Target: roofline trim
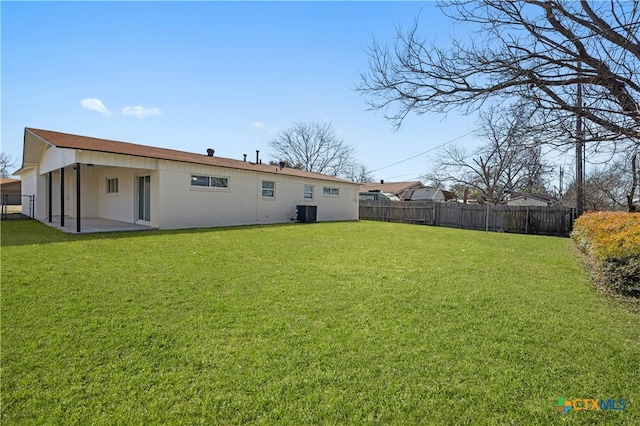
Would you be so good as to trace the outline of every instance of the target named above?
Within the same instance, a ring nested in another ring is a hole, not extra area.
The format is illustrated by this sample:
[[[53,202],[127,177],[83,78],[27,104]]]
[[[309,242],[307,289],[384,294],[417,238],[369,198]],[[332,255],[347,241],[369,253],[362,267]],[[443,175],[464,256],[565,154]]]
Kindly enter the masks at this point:
[[[278,173],[277,168],[275,172],[264,164],[258,164],[222,157],[219,158],[244,165],[242,167],[233,164],[208,164],[195,159],[175,158],[165,158],[153,154],[116,152],[111,150],[106,150],[94,148],[88,148],[70,147],[50,142],[33,131],[40,131],[96,140],[102,140],[115,143],[172,152],[178,154],[199,155],[195,153],[168,148],[155,147],[151,146],[128,142],[96,138],[96,137],[71,134],[41,129],[32,129],[25,126],[25,130],[50,146],[60,149],[67,149],[75,151],[97,152],[106,154],[119,155],[150,159],[160,161],[167,161],[221,168],[262,173],[283,175],[290,177],[353,185],[359,185],[359,184],[340,177],[325,175],[321,173],[309,172],[312,176],[304,176],[292,173]],[[257,165],[257,168],[246,167],[246,164]]]

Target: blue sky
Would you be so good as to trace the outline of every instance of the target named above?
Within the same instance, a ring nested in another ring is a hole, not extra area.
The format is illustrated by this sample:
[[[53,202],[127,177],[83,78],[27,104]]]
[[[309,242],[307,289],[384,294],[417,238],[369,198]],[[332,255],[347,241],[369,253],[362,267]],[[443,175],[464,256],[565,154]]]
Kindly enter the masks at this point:
[[[454,26],[429,2],[40,2],[1,2],[2,46],[2,151],[21,161],[24,126],[202,153],[211,146],[219,156],[241,159],[244,152],[252,159],[258,149],[264,161],[272,159],[268,142],[294,122],[329,121],[340,136],[354,147],[360,161],[374,171],[375,179],[412,180],[428,170],[432,153],[417,155],[461,136],[460,144],[473,144],[473,135],[466,135],[475,127],[475,118],[455,115],[410,116],[396,133],[380,113],[368,111],[364,97],[353,89],[359,81],[359,73],[367,70],[367,48],[375,37],[380,43],[393,42],[396,26],[409,27],[419,12],[424,38],[445,43],[466,29]],[[391,167],[387,166],[413,156],[417,157]]]

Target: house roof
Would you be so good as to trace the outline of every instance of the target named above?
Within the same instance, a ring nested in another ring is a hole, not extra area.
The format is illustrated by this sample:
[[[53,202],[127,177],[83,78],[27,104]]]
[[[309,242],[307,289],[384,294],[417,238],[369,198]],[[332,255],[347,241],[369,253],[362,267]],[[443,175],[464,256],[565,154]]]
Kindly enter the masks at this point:
[[[510,198],[511,200],[519,198],[533,198],[544,201],[548,202],[552,202],[553,198],[549,196],[538,194],[532,194],[514,191],[510,193]]]
[[[20,179],[4,178],[0,178],[0,185],[4,185],[18,183],[20,182]]]
[[[167,160],[222,167],[255,171],[331,181],[346,183],[354,183],[350,181],[335,177],[286,167],[282,169],[277,166],[265,164],[256,164],[251,162],[182,151],[136,144],[84,136],[31,128],[25,128],[25,133],[29,132],[51,145],[60,148],[83,150]]]
[[[454,193],[440,188],[425,187],[419,189],[413,190],[408,198],[412,200],[416,197],[419,199],[434,199],[438,198],[439,193],[445,201],[451,200],[457,198]]]
[[[513,197],[509,199],[504,201],[504,202],[508,204],[509,202],[517,200],[524,200],[531,199],[540,201],[548,204],[552,202],[550,198],[534,195],[527,194],[525,195],[520,195],[516,197]]]
[[[411,181],[407,182],[368,183],[360,184],[360,192],[368,192],[372,190],[378,190],[382,192],[397,194],[404,192],[410,189],[423,188],[424,186],[421,182],[417,181]]]
[[[442,192],[445,198],[445,200],[453,200],[457,199],[457,198],[456,194],[451,191],[441,189]]]

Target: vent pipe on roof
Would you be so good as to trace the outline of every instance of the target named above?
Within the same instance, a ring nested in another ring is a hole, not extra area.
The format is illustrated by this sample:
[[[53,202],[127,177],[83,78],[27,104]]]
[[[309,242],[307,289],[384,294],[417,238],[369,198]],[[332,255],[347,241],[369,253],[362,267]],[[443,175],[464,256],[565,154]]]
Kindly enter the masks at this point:
[[[381,179],[380,182],[380,184],[384,184],[384,180]]]
[[[243,154],[244,158],[243,159],[244,162],[246,162],[247,156],[247,154]]]
[[[213,157],[215,152],[215,150],[210,148],[208,149],[207,150],[207,154],[209,157]]]
[[[256,164],[259,164],[259,150],[256,150]]]

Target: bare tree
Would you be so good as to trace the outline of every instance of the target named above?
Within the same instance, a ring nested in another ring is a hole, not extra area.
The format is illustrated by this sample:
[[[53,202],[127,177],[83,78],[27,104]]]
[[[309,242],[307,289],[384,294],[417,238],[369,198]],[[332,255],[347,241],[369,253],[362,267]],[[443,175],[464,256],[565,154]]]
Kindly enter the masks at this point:
[[[480,196],[481,201],[497,205],[504,197],[504,186],[501,180],[502,171],[495,151],[480,149],[470,153],[466,150],[457,146],[447,146],[441,154],[438,167],[432,172],[422,177],[427,180],[450,183],[451,185],[462,186],[477,191]]]
[[[547,179],[552,169],[544,162],[541,147],[527,130],[528,110],[521,106],[512,110],[512,114],[506,115],[498,109],[490,109],[486,112],[481,113],[480,127],[477,133],[483,144],[471,152],[454,145],[445,147],[440,154],[434,171],[424,177],[432,181],[447,182],[453,186],[463,186],[477,191],[480,195],[481,201],[496,204],[504,200],[508,193],[518,191],[545,195]]]
[[[384,110],[386,117],[398,128],[410,111],[419,114],[431,112],[444,113],[457,108],[467,112],[476,110],[491,98],[502,101],[523,100],[535,106],[539,118],[546,128],[559,128],[573,134],[571,123],[578,114],[585,120],[587,132],[584,140],[601,141],[631,138],[637,146],[640,136],[640,40],[638,33],[640,26],[640,4],[636,2],[575,2],[531,0],[515,1],[489,0],[455,0],[438,4],[440,9],[455,21],[479,25],[478,34],[468,41],[455,40],[445,50],[419,37],[418,22],[406,33],[399,29],[393,51],[376,43],[370,48],[370,70],[362,75],[358,89],[368,95],[370,108]],[[582,88],[582,105],[576,103],[578,87]]]
[[[590,210],[625,210],[632,212],[637,211],[637,200],[636,196],[640,179],[640,171],[638,165],[638,158],[637,151],[626,154],[621,154],[609,160],[604,167],[596,167],[587,174],[585,181],[585,209]],[[577,194],[575,181],[569,187],[566,194],[564,194],[563,201],[566,205],[575,206]]]
[[[372,171],[364,164],[360,163],[353,163],[352,165],[343,176],[344,177],[354,182],[361,183],[370,183],[374,180]]]
[[[313,172],[321,173],[333,176],[344,176],[350,173],[354,163],[353,148],[337,136],[329,122],[314,122],[308,123],[298,122],[282,132],[269,143],[274,151],[273,155],[279,161],[284,161],[291,167]]]
[[[0,178],[8,178],[10,175],[10,170],[14,168],[16,164],[16,160],[10,155],[2,152],[0,155]]]

